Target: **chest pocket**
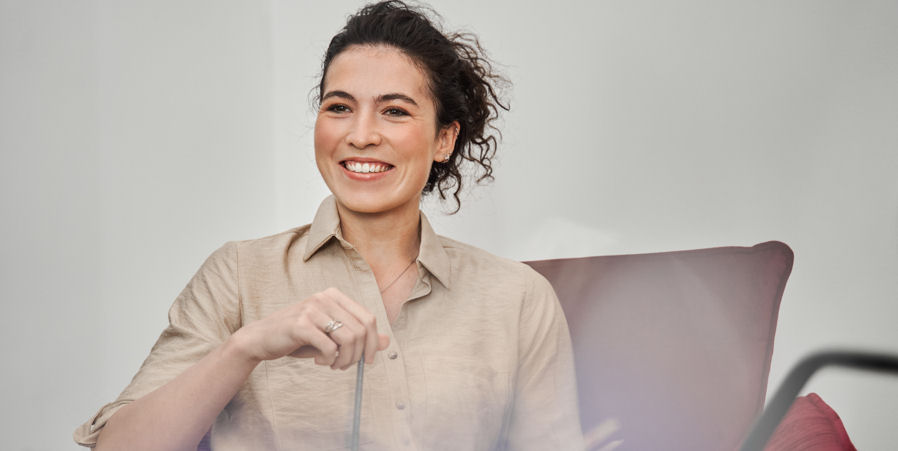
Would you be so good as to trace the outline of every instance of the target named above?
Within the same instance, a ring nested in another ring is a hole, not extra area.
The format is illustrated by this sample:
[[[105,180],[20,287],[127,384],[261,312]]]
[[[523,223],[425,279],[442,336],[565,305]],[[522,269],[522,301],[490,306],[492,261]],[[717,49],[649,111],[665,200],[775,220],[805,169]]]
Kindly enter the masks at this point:
[[[269,385],[273,391],[269,393],[277,430],[278,443],[284,450],[312,450],[319,451],[348,449],[352,427],[356,377],[356,370],[341,371],[314,364],[313,360],[286,357],[267,362]],[[367,431],[366,426],[370,427],[372,415],[370,402],[363,402],[360,438],[360,445],[366,444],[374,431]]]
[[[509,373],[490,367],[487,362],[474,358],[455,356],[432,356],[424,358],[425,387],[426,397],[426,417],[429,431],[440,431],[432,436],[453,437],[452,447],[456,449],[488,449],[499,439],[509,406],[510,396],[510,388]],[[448,449],[446,442],[428,443],[425,449]]]

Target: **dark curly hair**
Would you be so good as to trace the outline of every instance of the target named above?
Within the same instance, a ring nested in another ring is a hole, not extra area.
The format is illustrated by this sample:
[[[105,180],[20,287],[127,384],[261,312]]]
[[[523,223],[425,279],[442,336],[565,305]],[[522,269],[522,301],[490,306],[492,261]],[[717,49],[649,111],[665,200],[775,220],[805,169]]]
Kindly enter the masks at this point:
[[[492,123],[498,118],[500,109],[508,111],[510,107],[499,98],[499,90],[508,84],[508,80],[495,72],[477,38],[473,34],[460,32],[446,34],[439,29],[439,24],[429,18],[422,8],[414,8],[401,1],[391,0],[366,5],[349,18],[343,29],[332,38],[324,56],[316,103],[320,103],[327,71],[334,58],[349,47],[356,45],[386,45],[398,49],[413,59],[425,71],[436,109],[436,119],[438,129],[457,121],[460,125],[454,149],[447,161],[433,163],[423,194],[431,193],[436,189],[442,201],[450,190],[456,204],[455,213],[461,207],[459,193],[462,188],[462,171],[459,167],[467,161],[474,164],[477,182],[493,180],[493,160],[501,133]],[[434,17],[440,17],[434,11],[426,10]]]

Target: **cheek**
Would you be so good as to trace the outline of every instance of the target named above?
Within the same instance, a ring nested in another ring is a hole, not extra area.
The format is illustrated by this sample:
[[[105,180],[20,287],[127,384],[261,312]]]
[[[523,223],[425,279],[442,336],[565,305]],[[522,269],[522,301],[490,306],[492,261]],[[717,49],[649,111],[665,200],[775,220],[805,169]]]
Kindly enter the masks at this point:
[[[401,136],[402,147],[411,154],[410,157],[416,160],[427,161],[432,160],[435,154],[436,144],[433,138],[433,135],[421,130],[410,130]]]
[[[326,120],[319,119],[316,123],[314,129],[314,147],[316,156],[321,156],[325,155],[334,148],[339,136],[335,127]]]

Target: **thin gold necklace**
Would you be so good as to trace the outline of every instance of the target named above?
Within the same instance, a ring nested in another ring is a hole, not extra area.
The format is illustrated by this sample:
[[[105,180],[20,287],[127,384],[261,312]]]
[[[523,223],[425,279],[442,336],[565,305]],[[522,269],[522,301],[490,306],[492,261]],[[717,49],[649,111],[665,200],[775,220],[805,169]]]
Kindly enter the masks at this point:
[[[389,283],[384,288],[380,289],[380,293],[382,294],[400,279],[409,269],[416,260],[416,258],[411,260],[411,261],[398,276]]]

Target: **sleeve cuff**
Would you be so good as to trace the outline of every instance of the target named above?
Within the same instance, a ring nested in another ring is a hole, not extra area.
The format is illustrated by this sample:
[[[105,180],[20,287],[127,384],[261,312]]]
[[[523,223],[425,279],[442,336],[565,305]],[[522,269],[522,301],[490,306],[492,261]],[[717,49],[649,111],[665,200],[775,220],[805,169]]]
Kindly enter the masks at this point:
[[[129,399],[124,399],[107,404],[100,408],[94,416],[89,420],[75,429],[73,436],[74,441],[79,445],[92,448],[96,446],[98,436],[109,419],[123,406],[133,401]]]

